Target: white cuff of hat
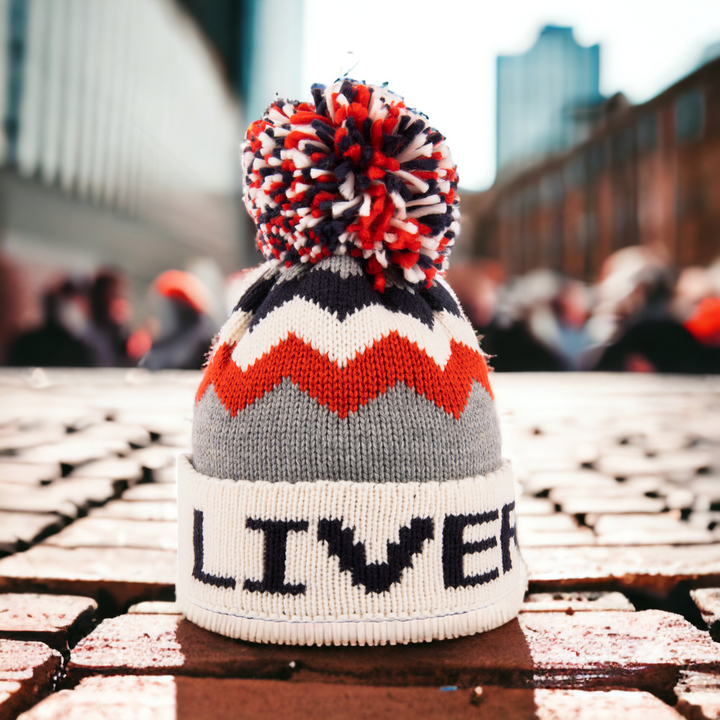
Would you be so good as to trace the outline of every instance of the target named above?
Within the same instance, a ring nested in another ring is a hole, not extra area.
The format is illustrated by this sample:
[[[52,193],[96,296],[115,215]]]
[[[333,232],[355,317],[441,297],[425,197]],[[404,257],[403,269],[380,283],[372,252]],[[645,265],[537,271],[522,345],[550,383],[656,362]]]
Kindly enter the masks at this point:
[[[296,482],[253,482],[211,478],[196,471],[188,455],[179,457],[179,542],[177,600],[186,618],[219,634],[250,641],[307,645],[371,645],[405,643],[458,637],[495,628],[516,617],[527,586],[525,569],[515,541],[514,490],[510,465],[506,460],[494,474],[441,482],[373,483],[341,481]]]

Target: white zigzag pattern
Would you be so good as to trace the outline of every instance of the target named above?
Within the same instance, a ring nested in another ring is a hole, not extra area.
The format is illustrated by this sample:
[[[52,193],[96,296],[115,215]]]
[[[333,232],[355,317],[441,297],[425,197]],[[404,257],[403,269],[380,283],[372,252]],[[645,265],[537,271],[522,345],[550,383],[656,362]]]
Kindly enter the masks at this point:
[[[357,356],[394,331],[413,342],[431,358],[439,367],[444,368],[451,354],[451,340],[462,343],[475,350],[479,350],[477,339],[469,323],[462,317],[454,316],[446,311],[434,312],[434,323],[432,329],[418,319],[406,314],[391,311],[379,305],[368,306],[350,315],[341,323],[334,314],[301,297],[296,297],[270,312],[249,334],[247,330],[251,317],[245,313],[239,313],[227,323],[220,337],[220,343],[237,344],[232,355],[234,362],[244,371],[280,343],[292,333],[340,367],[344,367]]]

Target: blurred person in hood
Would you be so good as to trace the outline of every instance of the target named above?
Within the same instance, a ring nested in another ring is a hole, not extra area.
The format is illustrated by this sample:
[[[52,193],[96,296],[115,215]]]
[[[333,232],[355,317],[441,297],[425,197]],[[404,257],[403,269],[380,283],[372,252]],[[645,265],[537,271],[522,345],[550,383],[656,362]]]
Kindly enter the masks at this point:
[[[125,295],[125,283],[121,275],[113,270],[107,269],[99,272],[96,276],[90,290],[90,320],[84,338],[92,353],[92,364],[97,367],[127,367],[130,363],[126,349],[128,337],[126,327],[130,314],[130,305]]]
[[[211,296],[207,289],[195,275],[178,270],[170,270],[158,276],[153,285],[153,297],[150,304],[154,306],[153,321],[155,338],[150,349],[139,364],[151,370],[170,369],[201,369],[217,328],[210,316]]]
[[[13,366],[80,367],[89,367],[93,364],[91,351],[84,339],[89,322],[89,306],[87,294],[80,284],[69,279],[63,281],[56,287],[47,291],[43,297],[44,322],[42,326],[22,334],[11,344],[8,355],[8,363]]]
[[[596,369],[607,371],[624,371],[674,373],[712,373],[720,371],[719,357],[715,351],[699,342],[693,335],[675,316],[673,310],[673,297],[676,279],[674,270],[660,254],[644,247],[631,247],[619,251],[607,259],[599,289],[601,300],[599,305],[600,313],[593,319],[598,320],[602,312],[609,321],[608,345],[599,360]]]

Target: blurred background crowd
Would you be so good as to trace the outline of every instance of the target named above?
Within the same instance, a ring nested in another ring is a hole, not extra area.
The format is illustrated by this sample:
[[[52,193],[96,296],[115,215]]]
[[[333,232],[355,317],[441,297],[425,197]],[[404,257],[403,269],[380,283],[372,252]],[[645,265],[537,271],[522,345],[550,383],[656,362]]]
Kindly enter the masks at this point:
[[[242,290],[244,270],[260,261],[243,204],[238,150],[246,126],[275,95],[306,99],[311,82],[330,82],[343,73],[377,84],[384,82],[426,112],[446,136],[460,171],[462,226],[447,279],[461,300],[496,371],[594,370],[697,373],[720,373],[720,7],[714,0],[606,2],[602,8],[561,0],[510,0],[502,4],[457,0],[447,3],[442,31],[456,49],[454,70],[408,62],[401,37],[422,37],[435,10],[428,0],[367,0],[364,10],[341,0],[0,0],[0,364],[22,366],[200,368],[213,336]],[[404,28],[393,48],[379,48],[373,22],[382,10],[385,26]],[[328,22],[354,28],[353,37],[317,33]]]

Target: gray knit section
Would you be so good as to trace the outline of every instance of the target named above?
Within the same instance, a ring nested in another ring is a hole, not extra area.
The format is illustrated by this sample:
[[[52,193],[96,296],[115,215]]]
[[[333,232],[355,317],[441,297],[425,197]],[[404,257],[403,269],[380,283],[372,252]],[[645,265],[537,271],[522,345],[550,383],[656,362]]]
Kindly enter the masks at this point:
[[[340,256],[336,255],[332,255],[320,262],[315,266],[314,270],[326,270],[340,275],[341,279],[346,279],[351,275],[362,275],[363,271],[358,261],[351,256],[347,255]]]
[[[414,482],[451,480],[486,474],[496,470],[501,466],[500,435],[493,401],[481,385],[474,381],[466,408],[458,420],[401,382],[343,420],[285,379],[281,384],[232,418],[217,397],[212,386],[207,389],[196,409],[193,427],[193,464],[200,473],[219,478],[292,482],[324,480],[345,480],[361,482]]]

